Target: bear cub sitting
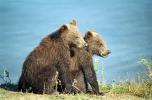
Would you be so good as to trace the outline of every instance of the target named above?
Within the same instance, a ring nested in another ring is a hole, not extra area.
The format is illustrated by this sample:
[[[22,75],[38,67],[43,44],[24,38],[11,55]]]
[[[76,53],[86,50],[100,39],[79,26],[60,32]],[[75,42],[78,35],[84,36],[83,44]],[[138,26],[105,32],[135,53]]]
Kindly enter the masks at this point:
[[[71,23],[62,25],[59,29],[51,34],[50,34],[44,38],[38,46],[29,54],[24,62],[23,66],[22,71],[21,77],[20,77],[18,85],[18,89],[23,91],[23,92],[27,91],[28,92],[39,93],[43,94],[42,93],[52,94],[55,91],[56,87],[56,82],[58,78],[59,77],[62,83],[65,87],[67,93],[71,92],[72,88],[72,83],[73,81],[71,77],[70,78],[71,74],[68,68],[72,65],[71,64],[70,47],[83,48],[86,44],[86,43],[80,35],[80,33],[76,25],[76,21],[74,19]]]

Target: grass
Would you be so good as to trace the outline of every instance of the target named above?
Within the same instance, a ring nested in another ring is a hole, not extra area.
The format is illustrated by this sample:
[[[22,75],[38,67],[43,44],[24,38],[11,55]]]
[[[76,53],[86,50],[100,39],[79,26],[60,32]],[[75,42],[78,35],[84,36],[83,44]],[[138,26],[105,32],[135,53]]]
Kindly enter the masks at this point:
[[[106,85],[102,87],[103,86],[100,86],[100,90],[104,92],[105,93],[120,94],[126,94],[139,97],[144,98],[152,98],[152,81],[147,81],[143,83],[129,82],[122,82],[118,84],[115,84],[113,87],[110,83],[110,85]]]
[[[74,95],[70,94],[59,94],[47,95],[45,94],[41,95],[30,93],[15,92],[9,91],[2,89],[0,89],[0,100],[61,100],[65,99],[66,100],[146,100],[146,98],[143,98],[139,97],[126,94],[119,94],[111,93],[107,93],[103,96],[99,96],[86,94],[78,94]]]
[[[0,87],[0,100],[64,100],[62,99],[69,100],[152,100],[152,65],[151,61],[146,59],[142,59],[140,62],[147,67],[144,67],[147,69],[147,73],[145,73],[147,76],[148,78],[144,80],[146,81],[140,82],[128,82],[126,81],[117,83],[117,84],[113,82],[114,83],[108,84],[102,84],[101,82],[99,83],[100,89],[100,91],[104,92],[106,94],[103,96],[99,96],[88,94],[84,94],[82,93],[74,95],[70,94],[56,94],[58,93],[51,95],[47,95],[45,94],[41,95],[30,93],[15,92],[17,85],[8,83],[4,84],[3,83]]]

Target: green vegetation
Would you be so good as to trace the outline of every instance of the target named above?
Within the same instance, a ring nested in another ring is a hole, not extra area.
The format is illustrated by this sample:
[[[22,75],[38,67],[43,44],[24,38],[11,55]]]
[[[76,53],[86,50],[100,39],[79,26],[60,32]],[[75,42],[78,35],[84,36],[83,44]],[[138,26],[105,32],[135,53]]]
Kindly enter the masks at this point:
[[[11,81],[9,77],[9,72],[7,68],[8,67],[4,67],[3,73],[1,75],[0,73],[0,78],[6,83],[11,83]]]
[[[110,84],[104,84],[104,82],[102,82],[104,78],[104,74],[102,71],[102,78],[103,78],[101,82],[99,82],[100,90],[101,91],[105,93],[105,95],[103,96],[99,96],[88,94],[84,94],[82,93],[74,95],[70,94],[56,94],[58,93],[51,95],[45,95],[47,94],[39,95],[31,93],[13,92],[14,91],[15,91],[17,86],[15,84],[7,83],[0,86],[0,100],[18,100],[16,99],[23,100],[59,100],[63,99],[72,100],[152,100],[152,64],[151,60],[143,59],[141,59],[140,62],[141,63],[144,65],[147,71],[147,73],[145,73],[147,77],[148,78],[141,82],[136,82],[126,81],[117,83],[113,82]],[[98,67],[98,63],[99,65],[98,61],[95,65],[95,67]],[[7,79],[9,76],[9,75],[5,75]],[[103,67],[102,70],[105,68],[102,66]],[[1,75],[1,76],[5,76],[3,75]]]
[[[147,71],[147,73],[145,73],[148,78],[143,81],[143,82],[127,81],[117,83],[117,84],[114,82],[108,85],[107,85],[100,83],[100,90],[106,93],[107,93],[111,92],[109,93],[120,94],[127,94],[136,96],[144,98],[151,98],[152,100],[152,64],[151,60],[143,59],[141,59],[140,63],[142,63],[145,67]]]

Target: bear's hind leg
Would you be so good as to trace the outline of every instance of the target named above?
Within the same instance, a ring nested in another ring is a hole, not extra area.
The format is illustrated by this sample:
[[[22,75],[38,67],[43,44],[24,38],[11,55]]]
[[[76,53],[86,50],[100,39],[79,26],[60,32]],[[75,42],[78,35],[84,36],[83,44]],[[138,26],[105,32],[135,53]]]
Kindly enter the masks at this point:
[[[50,65],[42,69],[38,75],[38,78],[43,81],[39,82],[36,83],[38,83],[37,87],[38,86],[36,90],[37,91],[48,94],[53,94],[51,93],[57,92],[57,87],[58,73],[57,69],[53,66],[50,66]]]

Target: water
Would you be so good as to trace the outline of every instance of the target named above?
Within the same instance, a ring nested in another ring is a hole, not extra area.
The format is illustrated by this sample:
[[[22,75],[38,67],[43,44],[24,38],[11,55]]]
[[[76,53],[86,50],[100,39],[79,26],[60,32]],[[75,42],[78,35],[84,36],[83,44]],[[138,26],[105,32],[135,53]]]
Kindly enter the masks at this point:
[[[78,26],[83,35],[87,30],[94,29],[98,32],[102,34],[106,41],[109,47],[112,52],[107,58],[102,58],[95,56],[93,57],[100,60],[100,64],[104,65],[105,82],[109,82],[113,80],[126,80],[128,76],[133,79],[136,78],[136,72],[141,74],[144,72],[144,68],[138,61],[142,58],[152,58],[152,47],[151,43],[152,33],[152,1],[150,0],[95,0],[61,0],[13,0],[0,0],[0,74],[4,66],[8,68],[12,82],[17,82],[21,73],[22,65],[26,57],[30,52],[35,47],[39,44],[40,40],[50,32],[54,31],[61,25],[68,22],[74,18],[78,21]],[[98,79],[101,80],[101,67],[100,65]]]

